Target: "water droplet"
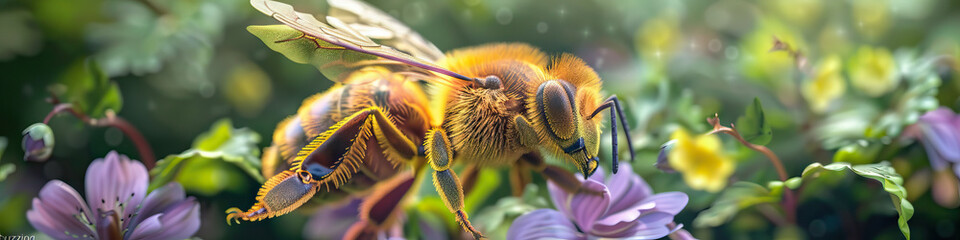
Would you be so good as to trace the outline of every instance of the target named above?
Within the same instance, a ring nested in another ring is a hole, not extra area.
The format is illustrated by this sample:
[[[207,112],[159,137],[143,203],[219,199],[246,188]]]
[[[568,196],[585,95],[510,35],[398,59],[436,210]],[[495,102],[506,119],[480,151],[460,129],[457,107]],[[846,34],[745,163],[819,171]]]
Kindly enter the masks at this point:
[[[722,46],[722,44],[720,40],[718,39],[713,39],[709,41],[708,46],[708,50],[710,50],[712,52],[718,52],[721,50]]]
[[[824,221],[819,219],[816,219],[811,222],[809,226],[809,232],[811,237],[822,237],[826,232],[826,225]]]
[[[549,27],[547,23],[543,22],[539,22],[536,26],[536,29],[538,33],[542,34],[547,32]]]
[[[511,10],[507,8],[503,7],[499,9],[498,9],[495,16],[496,20],[496,21],[502,25],[506,25],[510,23],[511,22],[513,18],[513,14]]]
[[[739,49],[733,46],[729,46],[725,49],[724,54],[728,60],[733,60],[739,57]]]
[[[116,128],[109,128],[105,131],[104,135],[105,141],[108,145],[113,146],[118,146],[121,142],[122,144],[123,137],[123,133],[119,130]]]

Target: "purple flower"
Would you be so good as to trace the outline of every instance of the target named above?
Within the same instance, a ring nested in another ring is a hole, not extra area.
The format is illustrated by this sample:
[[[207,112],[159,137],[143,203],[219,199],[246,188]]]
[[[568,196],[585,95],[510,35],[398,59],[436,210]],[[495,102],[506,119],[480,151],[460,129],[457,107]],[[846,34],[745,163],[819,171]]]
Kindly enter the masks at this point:
[[[303,229],[303,235],[305,239],[342,239],[348,229],[359,220],[359,209],[363,200],[362,198],[354,198],[341,205],[327,205],[317,210],[310,218]]]
[[[514,221],[507,234],[507,239],[539,239],[546,238],[569,239],[616,238],[645,239],[655,239],[664,237],[680,229],[682,225],[672,226],[674,216],[684,208],[688,201],[688,196],[681,192],[673,192],[654,194],[648,184],[641,178],[633,173],[630,164],[624,163],[620,165],[621,172],[613,175],[605,181],[603,171],[598,171],[588,179],[582,182],[582,187],[589,191],[603,193],[599,195],[584,192],[573,194],[569,193],[550,182],[548,188],[553,202],[557,209],[541,209],[530,212],[521,216]]]
[[[317,210],[310,218],[303,229],[303,235],[305,239],[345,239],[345,235],[359,224],[363,224],[362,220],[359,216],[361,206],[366,198],[352,198],[341,204],[327,205]],[[389,226],[384,227],[368,233],[391,240],[400,240],[404,239],[403,227],[406,220],[401,211],[398,221],[394,222]],[[449,238],[445,229],[432,225],[421,218],[417,223],[420,234],[419,239],[440,239]]]
[[[920,117],[916,126],[919,127],[919,138],[926,150],[932,166],[936,170],[940,170],[947,167],[952,164],[960,163],[960,116],[957,116],[951,109],[942,107],[936,110],[928,112]],[[957,171],[960,169],[953,169]]]
[[[139,162],[131,160],[127,157],[112,151],[104,158],[93,161],[87,170],[85,177],[86,202],[74,188],[59,180],[50,181],[41,190],[38,197],[33,199],[32,207],[27,213],[27,219],[38,230],[55,239],[122,239],[126,240],[141,239],[184,239],[193,235],[200,227],[199,205],[193,197],[186,198],[183,188],[175,182],[157,189],[147,195],[148,177],[146,168]]]
[[[935,174],[933,193],[934,200],[941,206],[953,208],[960,206],[960,199],[957,181],[960,174],[960,117],[948,108],[942,107],[936,110],[928,112],[919,118],[912,135],[920,140],[925,149]]]

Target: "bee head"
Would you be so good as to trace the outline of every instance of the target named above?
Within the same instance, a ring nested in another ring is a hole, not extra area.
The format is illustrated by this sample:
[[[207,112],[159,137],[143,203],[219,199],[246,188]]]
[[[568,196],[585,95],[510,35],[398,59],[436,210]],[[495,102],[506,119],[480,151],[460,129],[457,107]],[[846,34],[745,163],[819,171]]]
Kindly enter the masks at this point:
[[[536,108],[543,123],[540,131],[548,134],[540,135],[546,138],[544,144],[555,144],[562,152],[561,156],[573,161],[584,177],[588,177],[596,171],[599,159],[597,155],[599,148],[599,132],[596,120],[585,119],[582,111],[578,111],[577,100],[583,96],[577,96],[577,89],[571,84],[564,80],[549,80],[540,84],[536,94]]]

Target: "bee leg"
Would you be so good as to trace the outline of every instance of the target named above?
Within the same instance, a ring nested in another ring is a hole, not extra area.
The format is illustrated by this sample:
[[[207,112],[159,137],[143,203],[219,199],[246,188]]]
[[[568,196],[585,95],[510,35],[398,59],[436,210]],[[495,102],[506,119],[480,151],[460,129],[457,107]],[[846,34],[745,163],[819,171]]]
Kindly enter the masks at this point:
[[[479,177],[479,173],[480,167],[474,165],[470,165],[462,170],[462,174],[463,178],[461,180],[461,184],[463,188],[464,195],[468,195],[472,192],[473,188],[476,184],[477,178]]]
[[[593,112],[587,119],[591,119],[603,110],[610,108],[612,148],[613,148],[611,153],[612,157],[612,173],[617,173],[619,165],[618,162],[618,138],[617,140],[618,133],[616,125],[617,125],[617,118],[619,115],[619,122],[623,129],[626,139],[631,159],[632,162],[635,157],[635,153],[633,150],[633,146],[629,128],[621,105],[616,95],[613,95],[608,98],[598,107]]]
[[[529,153],[521,156],[521,160],[531,168],[541,173],[546,178],[564,190],[570,193],[575,193],[582,192],[592,194],[601,195],[603,192],[593,191],[582,187],[582,181],[579,179],[572,173],[560,167],[547,164],[539,154],[533,153]]]
[[[352,225],[345,234],[343,239],[374,239],[378,232],[385,231],[398,222],[396,217],[402,206],[403,201],[408,192],[415,187],[417,178],[411,174],[402,174],[392,178],[375,186],[372,194],[368,196],[360,207],[359,212],[360,220]]]
[[[523,195],[525,187],[532,182],[531,170],[529,166],[526,162],[522,161],[517,161],[514,165],[509,172],[509,179],[511,184],[511,188],[513,196],[519,197]]]
[[[452,164],[453,154],[450,142],[444,130],[438,128],[434,128],[429,131],[426,136],[425,146],[427,158],[433,171],[433,183],[445,204],[451,212],[455,214],[457,221],[465,231],[470,232],[474,238],[479,239],[483,237],[481,233],[475,229],[469,221],[466,213],[463,209],[464,194],[462,188],[461,183],[456,174],[450,167]]]
[[[261,188],[256,197],[257,202],[246,211],[242,211],[238,208],[231,208],[226,211],[227,215],[226,219],[229,225],[232,222],[240,223],[240,220],[247,221],[257,221],[285,214],[297,208],[311,198],[317,192],[317,184],[311,182],[310,174],[305,171],[301,170],[297,172],[286,170],[270,178]]]
[[[314,180],[326,186],[332,185],[336,188],[350,180],[354,173],[361,171],[365,164],[370,158],[366,156],[368,140],[374,139],[375,144],[379,144],[388,161],[395,161],[415,159],[417,152],[416,145],[400,131],[379,107],[372,106],[348,116],[321,134],[301,149],[293,163],[293,169],[304,169],[313,175]]]

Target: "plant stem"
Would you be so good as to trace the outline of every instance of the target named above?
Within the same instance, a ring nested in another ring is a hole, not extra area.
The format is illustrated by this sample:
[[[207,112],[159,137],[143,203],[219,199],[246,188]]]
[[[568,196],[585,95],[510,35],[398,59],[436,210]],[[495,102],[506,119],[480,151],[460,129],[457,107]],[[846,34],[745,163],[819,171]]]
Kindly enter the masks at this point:
[[[781,162],[777,156],[768,148],[761,145],[757,145],[750,143],[743,138],[739,133],[732,129],[727,127],[719,127],[708,133],[710,134],[723,133],[732,136],[736,139],[742,144],[752,150],[759,152],[763,154],[773,163],[781,181],[785,181],[789,178]]]
[[[750,149],[764,154],[773,164],[778,173],[780,181],[787,182],[788,176],[780,159],[768,148],[766,146],[753,144],[745,140],[734,128],[723,126],[719,124],[719,119],[716,115],[713,119],[708,119],[708,122],[712,124],[714,128],[713,130],[707,133],[708,134],[724,133],[733,137],[743,145]],[[792,190],[788,187],[784,186],[784,199],[782,203],[788,221],[792,223],[796,223],[796,199]]]
[[[48,124],[52,117],[59,113],[68,112],[86,124],[91,126],[102,127],[112,127],[116,128],[126,135],[135,145],[145,166],[149,170],[155,166],[155,157],[152,149],[149,144],[143,136],[134,126],[124,119],[116,115],[113,111],[109,110],[106,113],[106,117],[102,118],[91,118],[85,114],[75,109],[71,103],[60,103],[55,98],[50,101],[55,104],[54,108],[48,114],[42,123]]]

